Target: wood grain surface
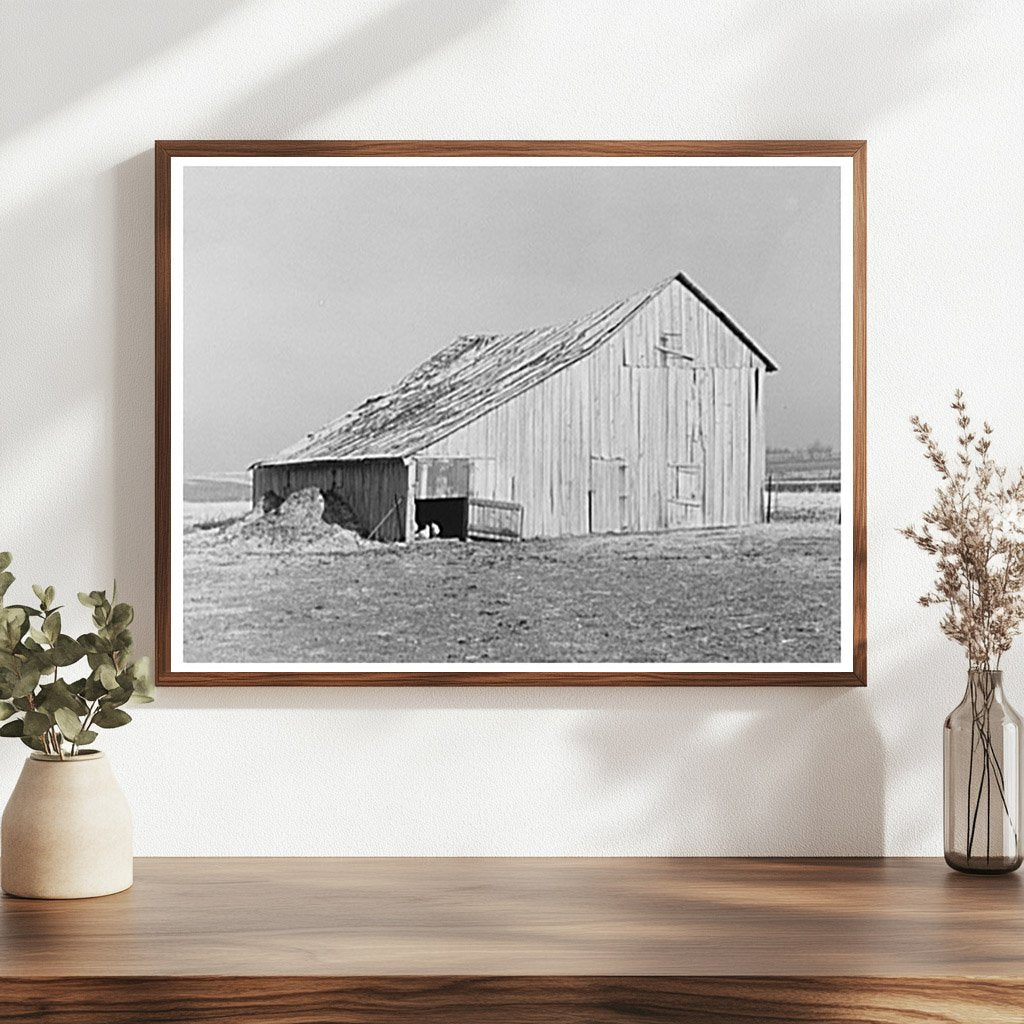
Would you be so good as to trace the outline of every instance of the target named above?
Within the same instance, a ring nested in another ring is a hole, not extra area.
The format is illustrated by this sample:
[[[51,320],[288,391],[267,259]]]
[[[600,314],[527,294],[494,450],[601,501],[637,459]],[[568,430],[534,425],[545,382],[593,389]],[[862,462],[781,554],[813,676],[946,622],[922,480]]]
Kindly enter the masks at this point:
[[[496,976],[511,975],[844,976],[1024,976],[1024,898],[1019,874],[981,878],[953,873],[938,859],[798,860],[794,859],[472,858],[254,858],[166,859],[137,859],[136,886],[122,894],[86,901],[32,901],[5,897],[0,903],[0,949],[7,972],[32,977],[125,975]]]
[[[0,949],[5,963],[0,988],[0,1020],[69,1022],[244,1021],[248,1024],[388,1021],[561,1022],[663,1021],[756,1022],[1020,1022],[1024,1020],[1024,893],[1019,875],[986,877],[955,874],[933,859],[139,859],[133,890],[94,900],[51,902],[4,898],[0,903]]]
[[[697,685],[866,686],[866,210],[866,143],[862,140],[572,140],[163,140],[155,142],[155,305],[156,573],[157,677],[159,685],[204,686],[664,686]],[[497,157],[501,156],[580,157],[805,157],[826,156],[851,157],[853,165],[853,399],[853,554],[851,572],[853,590],[852,671],[684,672],[651,670],[640,673],[614,671],[488,672],[454,666],[451,672],[171,672],[171,544],[170,443],[171,431],[171,162],[174,157],[222,157],[271,156],[287,157],[380,156]]]
[[[628,1024],[986,1024],[1019,1024],[1023,1020],[1021,986],[1013,981],[968,979],[786,978],[568,977],[524,976],[489,978],[197,978],[183,979],[127,977],[98,979],[4,980],[0,983],[0,1013],[5,1024],[171,1024],[202,1021],[211,1024]]]

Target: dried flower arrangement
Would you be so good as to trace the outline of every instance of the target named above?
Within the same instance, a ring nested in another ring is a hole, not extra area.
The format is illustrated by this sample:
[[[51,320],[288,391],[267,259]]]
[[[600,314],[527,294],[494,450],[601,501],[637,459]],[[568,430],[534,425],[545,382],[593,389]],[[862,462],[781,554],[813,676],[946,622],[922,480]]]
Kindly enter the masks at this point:
[[[915,415],[911,421],[915,435],[941,479],[932,507],[924,513],[921,525],[904,527],[902,534],[935,559],[938,573],[932,589],[918,599],[921,606],[942,606],[941,631],[963,647],[968,661],[968,684],[963,703],[947,718],[944,733],[947,862],[960,870],[990,872],[1015,869],[1022,863],[1018,827],[1019,719],[1002,699],[1000,661],[1021,631],[1024,620],[1024,468],[1012,476],[990,456],[993,429],[986,421],[979,432],[973,428],[961,390],[957,389],[952,404],[959,432],[954,455],[947,455],[934,438],[931,426]]]
[[[934,438],[931,426],[915,415],[911,421],[916,436],[942,480],[931,508],[923,514],[921,527],[907,526],[901,532],[921,549],[937,559],[938,574],[932,590],[918,598],[923,606],[941,605],[945,610],[940,625],[944,635],[964,646],[970,669],[988,671],[998,669],[1002,655],[1009,650],[1024,621],[1024,468],[1010,480],[1005,467],[997,465],[990,455],[992,428],[986,421],[979,436],[973,429],[962,393],[958,388],[951,406],[957,415],[958,445],[953,458],[944,453]]]

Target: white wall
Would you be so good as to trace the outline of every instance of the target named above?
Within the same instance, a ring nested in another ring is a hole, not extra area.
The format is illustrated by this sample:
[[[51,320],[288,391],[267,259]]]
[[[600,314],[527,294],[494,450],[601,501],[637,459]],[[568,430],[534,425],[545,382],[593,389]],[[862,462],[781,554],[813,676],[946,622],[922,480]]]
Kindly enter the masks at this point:
[[[960,696],[963,664],[912,597],[928,578],[927,564],[894,531],[928,501],[932,482],[906,427],[913,410],[937,422],[957,383],[996,426],[998,448],[1009,462],[1024,460],[1020,323],[1024,322],[1024,222],[1021,195],[1024,15],[1016,3],[885,2],[559,3],[554,0],[394,0],[390,3],[168,2],[157,4],[10,0],[0,5],[0,527],[0,547],[14,550],[19,583],[53,582],[68,595],[116,576],[140,610],[139,645],[152,647],[152,142],[153,138],[868,138],[869,142],[869,689],[860,690],[167,689],[133,726],[104,738],[135,811],[139,854],[938,854],[941,850],[941,720]],[[25,750],[13,741],[0,747],[0,799],[5,800]],[[1011,697],[1024,709],[1024,656],[1009,659]]]

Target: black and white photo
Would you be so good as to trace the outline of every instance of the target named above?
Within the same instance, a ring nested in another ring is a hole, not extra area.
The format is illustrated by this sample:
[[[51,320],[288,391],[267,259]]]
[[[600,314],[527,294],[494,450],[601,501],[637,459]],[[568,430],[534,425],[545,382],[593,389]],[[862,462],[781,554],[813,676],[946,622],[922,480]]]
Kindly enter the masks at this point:
[[[381,674],[381,680],[465,669],[477,674],[678,673],[681,679],[779,672],[795,678],[854,672],[854,414],[853,160],[846,156],[379,156],[181,155],[169,158],[169,516],[169,673]]]

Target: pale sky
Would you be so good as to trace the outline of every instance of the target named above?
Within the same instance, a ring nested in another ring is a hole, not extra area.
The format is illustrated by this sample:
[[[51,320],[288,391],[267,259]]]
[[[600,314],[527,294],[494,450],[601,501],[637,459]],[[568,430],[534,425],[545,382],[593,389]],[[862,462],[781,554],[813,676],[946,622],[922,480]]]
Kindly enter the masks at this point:
[[[840,428],[840,184],[838,168],[367,167],[186,167],[184,174],[184,463],[185,475],[244,470],[389,386],[461,333],[503,333],[564,321],[645,289],[682,269],[780,364],[766,389],[768,446],[801,447],[818,440],[838,447]]]

